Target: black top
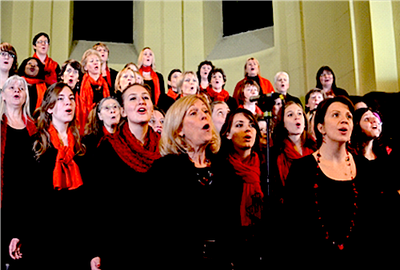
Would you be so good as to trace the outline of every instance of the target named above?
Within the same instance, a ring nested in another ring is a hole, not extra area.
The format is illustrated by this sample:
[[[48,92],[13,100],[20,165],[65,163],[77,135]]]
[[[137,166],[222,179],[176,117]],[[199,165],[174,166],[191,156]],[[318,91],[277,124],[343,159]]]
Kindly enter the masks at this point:
[[[293,162],[287,180],[287,195],[285,199],[286,217],[284,226],[286,235],[283,248],[289,256],[299,256],[308,263],[317,265],[325,261],[331,261],[338,264],[349,262],[350,258],[359,265],[368,254],[388,253],[388,249],[381,246],[390,247],[399,240],[394,235],[394,228],[393,224],[395,217],[392,210],[399,198],[398,194],[381,194],[374,184],[376,179],[370,179],[371,171],[363,159],[354,156],[357,172],[355,179],[351,181],[337,181],[329,178],[321,171],[313,155],[309,155]],[[343,244],[343,251],[338,247]],[[386,220],[382,222],[383,215]]]

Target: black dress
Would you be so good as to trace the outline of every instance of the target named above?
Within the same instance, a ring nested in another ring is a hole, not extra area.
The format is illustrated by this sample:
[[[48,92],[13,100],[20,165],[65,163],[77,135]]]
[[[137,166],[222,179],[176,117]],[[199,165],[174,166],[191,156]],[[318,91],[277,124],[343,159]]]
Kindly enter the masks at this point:
[[[230,177],[232,171],[226,171],[221,162],[213,157],[211,159],[211,167],[201,168],[196,168],[185,153],[180,155],[168,155],[156,161],[149,173],[151,178],[155,180],[154,186],[157,196],[157,216],[162,222],[162,226],[158,231],[158,235],[160,251],[158,252],[167,265],[174,265],[176,269],[226,269],[230,264],[233,246],[240,226],[240,205],[242,189],[242,183]]]
[[[357,172],[356,177],[351,181],[337,181],[329,178],[321,171],[313,155],[309,155],[294,162],[290,170],[287,180],[287,195],[285,200],[286,214],[283,235],[285,240],[281,248],[283,253],[294,258],[311,267],[325,265],[328,261],[336,265],[348,265],[367,266],[382,259],[381,255],[389,258],[383,262],[388,263],[396,257],[387,256],[393,251],[398,249],[397,239],[392,222],[396,219],[392,207],[394,207],[386,202],[399,200],[395,194],[384,195],[372,184],[377,179],[371,179],[371,170],[363,159],[354,156]],[[284,262],[289,265],[297,260]],[[386,221],[381,222],[384,216]]]

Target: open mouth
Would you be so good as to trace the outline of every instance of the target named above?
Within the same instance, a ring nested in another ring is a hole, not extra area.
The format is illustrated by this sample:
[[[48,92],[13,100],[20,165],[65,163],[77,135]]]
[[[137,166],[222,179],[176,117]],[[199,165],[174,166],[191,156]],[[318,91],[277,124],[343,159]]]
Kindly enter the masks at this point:
[[[140,108],[136,111],[140,113],[145,113],[147,111],[146,108]]]
[[[71,109],[66,109],[65,111],[69,114],[73,112],[73,110]]]
[[[210,129],[210,125],[209,124],[205,124],[202,129],[205,130],[209,130]]]
[[[301,127],[301,123],[296,123],[296,125],[297,127]]]

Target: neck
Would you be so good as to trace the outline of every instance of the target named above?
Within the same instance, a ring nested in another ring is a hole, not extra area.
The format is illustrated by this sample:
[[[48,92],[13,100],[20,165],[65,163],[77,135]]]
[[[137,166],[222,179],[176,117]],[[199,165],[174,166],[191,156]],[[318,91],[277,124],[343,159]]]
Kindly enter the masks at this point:
[[[252,149],[250,148],[242,149],[238,149],[236,148],[235,150],[236,152],[239,156],[241,160],[242,161],[249,157],[251,155]]]
[[[88,73],[90,77],[92,77],[96,82],[99,78],[100,76],[100,74],[96,74]]]
[[[67,134],[69,123],[61,123],[55,122],[53,121],[52,123],[56,130],[57,130],[58,136],[63,142],[64,145],[68,145],[68,138]]]
[[[114,125],[108,126],[109,125],[104,125],[104,126],[109,133],[111,134],[115,133],[117,126],[118,125]]]
[[[372,160],[376,159],[376,156],[374,152],[373,151],[373,144],[374,140],[370,140],[364,148],[364,155],[368,160]]]
[[[37,52],[36,53],[36,54],[42,63],[44,63],[47,56],[47,54],[41,54]]]
[[[22,118],[22,112],[21,108],[17,107],[19,108],[8,106],[7,105],[7,110],[6,114],[8,121],[7,121],[9,126],[19,129],[20,128],[24,128],[25,126],[25,124]]]
[[[302,147],[301,134],[293,134],[288,136],[290,140],[291,141],[292,141],[295,146],[295,150],[301,154],[302,154]]]
[[[218,88],[213,88],[215,87],[212,88],[215,92],[220,93],[222,91],[222,87]]]
[[[243,106],[246,109],[250,111],[254,114],[256,109],[256,103],[254,102],[245,102]]]
[[[322,89],[324,92],[328,92],[332,89],[331,85],[322,85]]]
[[[201,84],[202,88],[207,88],[209,85],[208,79],[206,78],[201,78]]]
[[[323,143],[320,148],[319,150],[321,154],[322,155],[323,155],[325,159],[328,159],[332,161],[338,162],[342,162],[348,154],[346,146],[346,143]]]
[[[5,71],[7,70],[0,70],[0,89],[2,88],[6,80],[8,79],[9,75],[9,70]]]
[[[201,146],[194,149],[193,150],[193,151],[188,152],[188,155],[190,159],[195,165],[196,168],[203,168],[208,166],[209,164],[205,154],[205,146]]]
[[[144,144],[146,135],[148,130],[148,123],[142,124],[134,124],[130,122],[129,123],[129,128],[131,132],[135,137],[137,139],[143,144]]]

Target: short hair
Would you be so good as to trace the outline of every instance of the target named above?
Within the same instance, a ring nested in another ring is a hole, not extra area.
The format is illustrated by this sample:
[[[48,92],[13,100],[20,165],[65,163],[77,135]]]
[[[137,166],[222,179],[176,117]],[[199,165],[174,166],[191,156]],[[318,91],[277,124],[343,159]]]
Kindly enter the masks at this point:
[[[212,62],[208,60],[206,60],[202,61],[198,66],[198,70],[197,68],[196,74],[200,83],[201,79],[201,75],[200,72],[201,68],[203,65],[207,65],[211,66],[211,70],[212,70],[216,67],[212,64]]]
[[[182,75],[180,80],[178,81],[177,85],[178,93],[182,93],[181,88],[183,84],[185,77],[189,74],[191,74],[198,79],[195,72],[191,71],[185,71]],[[195,93],[199,93],[200,91],[199,83],[198,82],[197,92]]]
[[[251,57],[247,59],[245,64],[244,67],[244,76],[247,77],[247,74],[246,69],[248,61],[252,60],[255,61],[258,67],[258,74],[260,74],[260,66],[259,62],[256,58],[252,57]]]
[[[168,81],[170,81],[172,76],[175,72],[180,72],[181,73],[183,72],[179,69],[173,69],[173,71],[172,69],[168,75]]]
[[[97,50],[97,48],[101,47],[106,49],[109,55],[109,50],[108,46],[104,43],[103,42],[99,42],[95,44],[95,46],[94,44],[92,48],[95,50]]]
[[[39,68],[39,71],[37,76],[36,77],[36,78],[44,80],[45,78],[45,72],[44,68],[45,68],[44,64],[37,58],[31,57],[27,57],[29,58],[24,59],[20,66],[19,67],[18,71],[18,75],[22,76],[26,76],[25,69],[25,68],[27,64],[30,60],[34,60],[36,61]]]
[[[164,123],[163,130],[159,144],[160,153],[163,157],[169,154],[184,154],[191,150],[189,145],[185,138],[180,136],[179,133],[182,129],[184,120],[186,113],[189,109],[197,100],[201,100],[209,110],[210,117],[211,119],[211,111],[210,107],[208,103],[203,97],[195,95],[189,95],[184,97],[177,100],[168,110],[166,114]],[[207,147],[212,153],[217,153],[220,147],[221,143],[220,136],[216,130],[214,125],[211,120],[212,138]]]
[[[73,69],[78,70],[79,76],[79,81],[82,81],[83,73],[84,75],[83,67],[80,62],[74,59],[69,59],[62,64],[60,73],[58,75],[58,81],[62,81],[61,77],[65,72],[66,70],[68,65],[70,65]],[[75,87],[76,89],[79,83],[79,82],[78,82],[76,87]]]
[[[95,55],[99,58],[101,65],[101,69],[103,64],[104,64],[102,58],[101,60],[101,56],[98,51],[97,51],[93,49],[89,49],[84,52],[84,53],[81,60],[82,67],[85,68],[87,63],[87,58],[91,55]],[[84,72],[86,73],[85,69]]]
[[[339,102],[347,106],[349,110],[353,115],[354,113],[354,106],[350,99],[344,96],[336,96],[336,97],[323,100],[318,106],[315,117],[314,118],[314,131],[317,141],[317,147],[319,148],[322,144],[323,139],[322,135],[318,129],[318,124],[324,124],[325,116],[329,106],[335,102]]]
[[[36,43],[38,39],[42,36],[44,36],[47,38],[49,46],[50,44],[50,38],[48,34],[44,32],[39,32],[41,33],[36,34],[33,39],[32,41],[32,45],[35,46],[36,46]]]
[[[224,69],[218,68],[214,68],[216,69],[211,70],[208,75],[208,80],[210,84],[211,80],[211,79],[213,75],[217,73],[221,73],[222,77],[223,76],[224,83],[223,87],[226,83],[227,79],[224,71],[222,70]]]
[[[286,75],[289,83],[289,76],[287,72],[281,71],[279,72],[277,72],[274,77],[274,84],[276,83],[279,75]]]

